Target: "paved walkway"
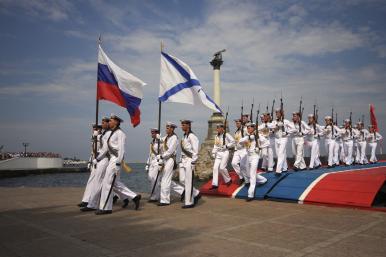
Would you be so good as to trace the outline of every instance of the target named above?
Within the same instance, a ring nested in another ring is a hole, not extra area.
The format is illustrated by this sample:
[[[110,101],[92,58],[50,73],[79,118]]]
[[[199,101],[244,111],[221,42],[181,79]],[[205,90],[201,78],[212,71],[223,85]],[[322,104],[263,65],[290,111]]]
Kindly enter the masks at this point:
[[[197,208],[186,210],[181,209],[179,201],[168,207],[159,207],[144,201],[140,211],[134,211],[131,204],[129,209],[122,209],[117,204],[112,215],[97,216],[92,213],[81,213],[76,206],[82,193],[81,188],[0,188],[0,257],[27,256],[40,257],[80,256],[84,257],[113,256],[137,256],[203,256],[239,256],[248,257],[261,256],[265,257],[274,256],[375,256],[386,257],[386,213],[350,209],[303,205],[265,201],[256,201],[249,203],[236,199],[204,197]]]

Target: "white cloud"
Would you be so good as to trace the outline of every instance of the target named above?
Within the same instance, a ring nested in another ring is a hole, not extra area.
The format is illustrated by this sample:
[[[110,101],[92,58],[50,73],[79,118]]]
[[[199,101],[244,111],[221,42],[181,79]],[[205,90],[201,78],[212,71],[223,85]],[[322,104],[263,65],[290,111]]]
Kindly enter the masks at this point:
[[[66,0],[19,0],[15,1],[11,0],[0,0],[0,5],[3,7],[2,10],[9,13],[13,13],[13,10],[21,10],[28,15],[44,19],[55,21],[60,21],[69,19],[71,13],[74,9],[73,5],[70,1]]]

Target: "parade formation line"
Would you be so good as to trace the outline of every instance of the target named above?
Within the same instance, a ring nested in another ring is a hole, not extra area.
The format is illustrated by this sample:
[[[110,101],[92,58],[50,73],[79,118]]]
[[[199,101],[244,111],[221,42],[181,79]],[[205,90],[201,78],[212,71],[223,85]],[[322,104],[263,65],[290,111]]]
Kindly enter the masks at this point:
[[[256,187],[254,199],[259,200],[266,200],[283,201],[304,204],[318,204],[334,206],[350,207],[354,207],[377,210],[386,212],[386,208],[381,208],[374,207],[375,201],[377,197],[381,192],[382,188],[386,186],[386,162],[380,162],[375,164],[346,166],[337,167],[332,169],[322,168],[317,170],[296,172],[292,171],[284,173],[280,176],[276,176],[272,173],[265,173],[257,171],[263,176],[268,179],[267,183]],[[245,199],[248,197],[248,188],[245,184],[237,185],[238,178],[235,172],[230,172],[233,183],[228,186],[223,183],[219,186],[217,190],[210,190],[212,182],[211,179],[199,189],[203,195],[219,196],[232,198]]]

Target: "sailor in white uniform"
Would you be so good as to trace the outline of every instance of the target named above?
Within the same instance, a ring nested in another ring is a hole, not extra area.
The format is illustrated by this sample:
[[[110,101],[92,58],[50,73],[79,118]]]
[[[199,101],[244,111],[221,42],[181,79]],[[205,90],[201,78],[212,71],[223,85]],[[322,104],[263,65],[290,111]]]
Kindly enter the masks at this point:
[[[337,132],[335,131],[335,127],[331,116],[327,116],[323,119],[325,119],[325,125],[323,128],[323,133],[325,144],[325,148],[327,153],[328,159],[328,168],[336,167],[335,166],[334,159],[335,149],[337,145],[336,146],[335,137]]]
[[[174,172],[177,167],[176,158],[178,144],[178,140],[177,136],[174,131],[177,126],[171,122],[166,122],[166,136],[161,138],[161,153],[157,157],[158,164],[160,167],[162,175],[160,182],[161,186],[160,193],[160,201],[158,206],[165,206],[170,205],[170,200],[171,190],[176,191],[179,195],[183,195],[184,187],[176,183],[172,179]]]
[[[261,116],[262,123],[258,126],[258,130],[263,140],[264,137],[264,144],[260,145],[262,152],[262,166],[261,164],[262,169],[266,171],[271,172],[273,171],[274,162],[273,155],[274,137],[272,121],[270,114],[270,113],[267,112],[262,115]]]
[[[159,155],[160,149],[159,130],[156,128],[152,128],[151,131],[151,140],[149,154],[146,164],[145,169],[147,172],[149,183],[150,181],[151,189],[150,194],[148,202],[158,202],[160,197],[160,179],[161,175],[159,173],[159,167],[157,159],[157,155]]]
[[[245,145],[247,149],[247,169],[249,172],[249,178],[250,184],[249,184],[247,201],[250,201],[254,199],[256,184],[261,185],[266,183],[267,179],[259,174],[257,174],[257,169],[261,151],[259,145],[260,143],[258,138],[258,134],[255,134],[255,129],[256,125],[253,123],[248,123],[247,125],[248,135],[240,139],[240,143]]]
[[[353,144],[354,134],[352,130],[351,123],[352,122],[348,119],[347,118],[344,122],[344,127],[343,129],[339,129],[338,131],[343,141],[343,143],[345,158],[344,162],[346,166],[354,164],[353,163]]]
[[[309,168],[310,170],[314,169],[318,169],[321,165],[320,158],[320,138],[323,134],[323,132],[322,127],[318,124],[317,124],[315,116],[313,114],[309,114],[308,117],[308,121],[309,133],[306,135],[305,146],[309,147],[311,151],[310,152],[310,159]]]
[[[116,115],[111,115],[109,123],[110,131],[105,134],[108,136],[107,142],[103,146],[97,158],[93,160],[93,163],[97,165],[108,153],[109,157],[109,161],[102,184],[101,198],[100,199],[99,208],[96,212],[97,215],[108,214],[112,214],[113,195],[112,193],[113,189],[128,198],[132,199],[135,205],[135,209],[138,210],[140,203],[141,195],[135,193],[125,186],[119,179],[121,166],[124,157],[125,149],[124,150],[126,136],[120,128],[120,124],[124,121]]]
[[[274,130],[275,140],[275,149],[277,157],[276,174],[276,175],[280,175],[284,170],[284,172],[288,170],[287,161],[287,157],[286,148],[288,140],[288,132],[287,132],[290,127],[290,121],[286,119],[284,119],[284,114],[282,110],[280,109],[276,109],[275,111],[276,117],[276,121],[275,119],[272,123],[272,129]]]
[[[199,145],[199,141],[196,135],[192,132],[191,127],[192,120],[181,120],[181,128],[184,133],[180,143],[181,151],[181,160],[179,170],[179,175],[180,181],[184,186],[184,204],[181,208],[193,208],[198,202],[201,197],[200,191],[196,189],[193,184],[195,166],[198,159]]]
[[[246,168],[247,153],[246,149],[243,145],[239,143],[239,140],[244,137],[247,133],[246,127],[244,126],[243,125],[241,119],[237,119],[235,120],[236,130],[234,134],[235,145],[234,149],[235,149],[231,163],[233,168],[239,177],[239,183],[240,185],[245,182],[248,182],[248,176]]]
[[[355,160],[357,164],[367,164],[368,162],[366,155],[366,149],[367,143],[366,139],[368,138],[369,132],[368,130],[364,128],[364,124],[361,121],[357,123],[357,127],[355,131],[355,138],[357,146],[356,147],[356,153]]]
[[[219,180],[219,172],[228,187],[232,182],[231,178],[228,172],[227,167],[229,155],[229,151],[234,145],[234,139],[230,134],[225,132],[225,128],[224,124],[217,124],[217,135],[215,135],[214,144],[212,151],[212,156],[214,159],[212,186],[209,190],[213,190],[218,188]]]
[[[376,157],[376,150],[378,142],[382,141],[383,137],[378,133],[373,125],[369,125],[369,133],[367,139],[370,149],[371,152],[370,163],[375,163],[378,161]]]
[[[294,112],[293,115],[292,121],[289,126],[288,133],[291,134],[292,138],[292,147],[293,155],[295,156],[294,169],[296,171],[301,171],[306,169],[306,166],[304,158],[304,135],[306,135],[309,133],[310,129],[307,124],[303,121],[301,119],[301,114],[298,112]]]

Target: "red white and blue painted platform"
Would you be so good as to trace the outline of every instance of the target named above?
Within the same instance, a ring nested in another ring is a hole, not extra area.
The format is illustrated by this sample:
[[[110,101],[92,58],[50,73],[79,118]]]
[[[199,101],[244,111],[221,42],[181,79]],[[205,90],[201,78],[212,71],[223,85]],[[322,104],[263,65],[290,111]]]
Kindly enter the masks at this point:
[[[375,164],[346,166],[335,167],[331,169],[323,168],[315,170],[297,172],[291,171],[284,173],[278,177],[273,173],[262,173],[260,174],[268,179],[267,184],[256,186],[255,199],[260,200],[266,199],[269,200],[293,202],[304,204],[317,204],[339,206],[354,207],[386,211],[386,208],[374,206],[376,200],[385,196],[386,192],[386,162],[380,162]],[[230,173],[233,183],[227,187],[221,180],[218,190],[208,190],[211,186],[211,180],[202,186],[200,190],[202,194],[206,195],[227,197],[232,198],[246,199],[248,188],[244,185],[238,185],[238,176],[232,171]]]

